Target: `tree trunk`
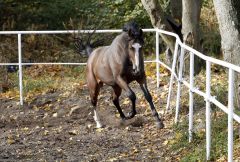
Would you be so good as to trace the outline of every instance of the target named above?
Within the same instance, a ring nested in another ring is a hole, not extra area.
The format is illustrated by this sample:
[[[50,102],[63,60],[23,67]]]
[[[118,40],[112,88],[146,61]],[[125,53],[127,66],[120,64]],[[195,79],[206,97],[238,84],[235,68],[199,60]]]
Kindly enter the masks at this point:
[[[224,60],[239,66],[240,64],[240,56],[239,58],[240,50],[240,36],[238,26],[237,12],[234,8],[233,4],[231,1],[221,0],[214,0],[214,5],[217,17],[219,23],[219,27],[221,36],[221,44],[223,52]],[[236,0],[234,1],[238,1],[240,0]]]
[[[147,12],[150,17],[153,26],[162,29],[170,31],[174,31],[176,33],[182,38],[182,34],[184,34],[185,38],[185,42],[189,44],[194,48],[198,50],[200,47],[199,29],[199,25],[201,6],[201,2],[202,0],[171,0],[173,4],[174,3],[180,2],[182,1],[182,7],[183,11],[182,18],[182,28],[183,26],[182,32],[178,29],[181,29],[181,26],[175,25],[173,24],[171,19],[167,19],[167,18],[160,5],[158,0],[141,0],[142,3]],[[174,52],[175,38],[171,37],[161,34],[161,36],[163,40],[167,45],[170,48],[171,52],[168,52],[169,54]],[[200,63],[199,59],[195,59],[195,74],[197,74],[200,70],[199,61]],[[186,39],[193,38],[190,41]],[[181,7],[181,5],[176,5],[175,3],[175,6],[179,6]],[[189,37],[189,32],[190,34],[191,37]],[[182,9],[180,8],[179,8],[180,11]]]
[[[142,3],[147,12],[150,17],[152,24],[155,28],[157,28],[165,30],[171,30],[171,28],[169,24],[168,23],[165,18],[165,14],[162,9],[158,1],[159,0],[141,0]],[[174,52],[175,38],[169,36],[163,35],[165,34],[160,34],[163,40],[167,45],[170,49],[172,53]]]
[[[200,50],[200,31],[199,27],[201,8],[202,4],[202,0],[182,0],[182,5],[183,9],[182,16],[182,31],[184,43],[185,43],[197,50]],[[195,69],[195,74],[197,74],[200,72],[201,68],[201,66],[198,66],[201,64],[200,59],[195,58],[195,66],[194,71]],[[190,65],[185,65],[186,70],[188,73],[189,66]],[[189,58],[188,61],[186,62],[189,62]]]
[[[178,21],[178,23],[181,23],[182,19],[182,0],[171,0],[170,3],[171,14],[174,19]]]
[[[192,34],[192,39],[194,40],[191,40],[190,45],[194,48],[198,50],[200,46],[199,28],[200,15],[201,9],[201,0],[183,0],[182,3],[183,8],[182,23],[182,33],[184,37],[184,41],[186,41],[188,35],[191,34]]]
[[[239,25],[239,20],[238,14],[240,14],[239,0],[214,0],[214,5],[217,17],[219,23],[219,27],[221,36],[221,43],[224,59],[226,61],[234,64],[240,66],[240,56],[239,58],[240,52],[240,37],[239,30],[240,32]],[[235,96],[237,96],[237,86],[239,79],[239,75],[238,75],[235,80],[235,87],[236,93],[235,91]],[[235,103],[237,103],[237,97],[235,97]]]

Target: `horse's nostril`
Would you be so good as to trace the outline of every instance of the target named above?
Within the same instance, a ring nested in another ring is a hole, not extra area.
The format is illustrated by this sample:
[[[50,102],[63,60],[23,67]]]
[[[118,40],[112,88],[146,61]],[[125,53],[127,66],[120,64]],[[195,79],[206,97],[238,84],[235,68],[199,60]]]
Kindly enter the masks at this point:
[[[139,73],[139,71],[136,67],[136,69],[134,69],[134,73],[137,74]]]

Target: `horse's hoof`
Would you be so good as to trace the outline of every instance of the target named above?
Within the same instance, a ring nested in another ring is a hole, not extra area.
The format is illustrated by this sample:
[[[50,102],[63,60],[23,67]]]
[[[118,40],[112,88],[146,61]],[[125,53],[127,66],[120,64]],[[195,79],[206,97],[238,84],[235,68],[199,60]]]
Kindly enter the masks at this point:
[[[125,118],[128,119],[129,119],[133,118],[136,114],[136,112],[129,112],[127,117]]]
[[[157,122],[157,128],[159,129],[163,129],[164,127],[164,126],[163,122]]]
[[[127,119],[126,118],[122,118],[122,120],[120,120],[119,125],[120,126],[125,126],[126,125],[126,121]]]

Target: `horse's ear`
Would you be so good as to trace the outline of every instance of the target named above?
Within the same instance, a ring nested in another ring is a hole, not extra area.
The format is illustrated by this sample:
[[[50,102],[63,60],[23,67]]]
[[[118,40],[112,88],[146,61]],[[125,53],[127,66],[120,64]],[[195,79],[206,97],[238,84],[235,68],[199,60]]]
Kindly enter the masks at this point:
[[[128,31],[128,35],[130,39],[134,38],[134,32],[133,34],[131,27]]]
[[[140,36],[142,37],[143,36],[143,32],[141,28],[140,30]]]
[[[139,32],[141,33],[139,33],[140,35],[140,41],[143,45],[144,43],[144,41],[143,32],[141,28]]]
[[[181,41],[183,41],[183,35],[181,31],[182,29],[182,24],[178,25],[177,24],[174,20],[172,20],[169,18],[167,18],[167,20],[171,27],[174,32],[180,37]]]

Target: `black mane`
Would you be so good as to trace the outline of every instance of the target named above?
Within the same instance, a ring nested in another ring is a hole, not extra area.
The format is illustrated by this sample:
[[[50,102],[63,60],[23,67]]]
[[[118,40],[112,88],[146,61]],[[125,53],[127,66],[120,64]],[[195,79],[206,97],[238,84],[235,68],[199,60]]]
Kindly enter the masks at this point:
[[[139,27],[137,23],[133,21],[132,21],[128,23],[126,23],[123,27],[123,31],[128,32],[131,28],[131,30],[135,30],[135,31],[139,30]]]
[[[130,33],[130,36],[131,38],[136,40],[136,39],[140,41],[141,43],[145,42],[143,40],[143,32],[141,28],[140,28],[136,22],[132,21],[128,23],[126,23],[123,27],[123,31],[126,32]]]

